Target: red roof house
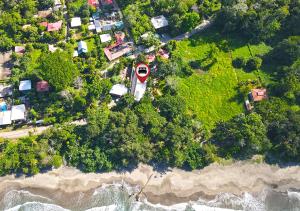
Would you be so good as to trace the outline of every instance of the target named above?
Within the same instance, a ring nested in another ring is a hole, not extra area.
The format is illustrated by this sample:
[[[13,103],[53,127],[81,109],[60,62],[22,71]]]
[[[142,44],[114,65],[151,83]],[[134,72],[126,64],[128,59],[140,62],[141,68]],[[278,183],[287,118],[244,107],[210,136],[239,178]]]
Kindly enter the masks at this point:
[[[268,98],[267,91],[267,90],[263,88],[261,89],[252,89],[251,92],[251,96],[254,102],[262,101],[263,100]]]
[[[15,53],[19,54],[20,55],[24,54],[25,52],[25,46],[15,46]]]
[[[132,51],[132,46],[127,43],[116,43],[108,47],[104,48],[104,52],[107,57],[110,61],[114,60]]]
[[[39,25],[41,26],[48,27],[48,22],[41,22]]]
[[[156,55],[154,54],[150,54],[146,56],[146,60],[147,58],[148,63],[153,63],[151,62],[155,61]]]
[[[45,92],[49,91],[49,85],[47,81],[41,81],[37,82],[36,88],[37,92]]]
[[[53,31],[57,31],[61,29],[62,25],[62,21],[57,21],[59,22],[52,23],[48,23],[48,26],[47,31],[49,32]]]
[[[88,5],[89,5],[95,8],[99,6],[99,1],[97,0],[88,0]]]
[[[165,59],[169,59],[169,53],[165,50],[161,49],[158,51],[158,55],[162,56],[161,57]]]

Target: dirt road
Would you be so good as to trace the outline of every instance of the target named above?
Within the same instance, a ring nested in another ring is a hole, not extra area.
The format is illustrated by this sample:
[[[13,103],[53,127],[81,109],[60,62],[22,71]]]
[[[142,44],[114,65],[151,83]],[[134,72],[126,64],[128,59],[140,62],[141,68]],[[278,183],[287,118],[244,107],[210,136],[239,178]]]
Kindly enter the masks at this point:
[[[10,139],[16,139],[28,136],[31,134],[34,135],[39,135],[46,130],[54,126],[50,125],[50,126],[46,126],[32,127],[30,128],[17,130],[5,132],[0,132],[0,136],[1,138]],[[84,120],[79,120],[77,121],[72,122],[69,124],[74,124],[78,126],[82,125],[86,125],[88,123]]]

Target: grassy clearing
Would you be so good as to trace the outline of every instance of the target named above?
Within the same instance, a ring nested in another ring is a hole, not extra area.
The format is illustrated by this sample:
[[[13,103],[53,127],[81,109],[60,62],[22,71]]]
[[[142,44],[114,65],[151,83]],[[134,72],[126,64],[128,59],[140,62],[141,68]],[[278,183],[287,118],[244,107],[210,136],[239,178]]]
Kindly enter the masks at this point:
[[[30,54],[31,58],[30,66],[29,64],[28,67],[30,70],[31,71],[32,71],[37,68],[39,64],[38,60],[42,52],[40,52],[42,51],[38,49],[34,49]]]
[[[96,46],[95,39],[93,38],[92,38],[85,40],[87,43],[88,50],[91,52],[92,51],[96,48]]]
[[[239,94],[238,87],[238,82],[250,79],[256,79],[259,77],[266,82],[270,79],[267,73],[261,70],[247,73],[242,70],[236,70],[232,65],[232,59],[241,56],[247,58],[251,56],[246,42],[237,37],[231,37],[226,39],[231,50],[231,52],[225,52],[221,50],[217,55],[217,62],[212,65],[209,70],[202,74],[195,73],[191,76],[187,78],[178,78],[179,84],[179,95],[185,99],[188,106],[188,112],[195,114],[203,122],[205,127],[209,130],[213,128],[216,122],[224,120],[225,121],[244,111],[243,103],[244,97]],[[208,53],[213,45],[219,46],[223,39],[221,37],[214,29],[188,39],[178,42],[178,46],[174,54],[183,58],[186,62],[195,61],[204,61],[206,58]],[[259,54],[263,55],[269,51],[271,48],[263,43],[250,46],[252,54]]]

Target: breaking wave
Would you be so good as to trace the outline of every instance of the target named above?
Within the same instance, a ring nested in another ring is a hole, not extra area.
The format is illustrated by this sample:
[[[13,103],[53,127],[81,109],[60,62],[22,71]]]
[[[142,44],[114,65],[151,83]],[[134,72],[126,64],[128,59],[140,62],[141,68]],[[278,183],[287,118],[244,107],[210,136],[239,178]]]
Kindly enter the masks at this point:
[[[300,192],[295,191],[277,192],[270,189],[266,189],[261,193],[254,196],[248,193],[244,193],[242,196],[238,196],[228,193],[221,193],[212,200],[205,200],[200,198],[198,201],[176,204],[171,206],[166,206],[158,204],[152,204],[145,199],[139,202],[135,201],[135,197],[131,197],[132,195],[140,190],[138,186],[132,186],[122,183],[115,183],[117,184],[103,185],[89,194],[83,193],[76,193],[70,201],[73,201],[68,205],[64,205],[52,198],[38,195],[26,190],[14,190],[8,191],[0,201],[0,210],[15,211],[58,211],[75,210],[98,211],[137,211],[141,210],[154,211],[224,211],[240,210],[247,211],[300,211]],[[65,201],[69,201],[68,197],[63,200]]]

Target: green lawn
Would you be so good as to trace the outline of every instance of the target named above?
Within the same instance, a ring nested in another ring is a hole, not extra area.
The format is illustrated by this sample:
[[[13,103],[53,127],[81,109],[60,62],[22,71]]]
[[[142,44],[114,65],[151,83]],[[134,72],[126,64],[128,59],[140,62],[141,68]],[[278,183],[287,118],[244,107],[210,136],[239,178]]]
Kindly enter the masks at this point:
[[[96,46],[95,39],[93,38],[89,38],[91,39],[83,40],[87,42],[88,51],[90,52],[96,48]]]
[[[39,63],[37,60],[38,60],[41,54],[41,50],[37,49],[35,49],[30,53],[31,57],[31,61],[29,66],[28,64],[28,68],[31,70],[29,71],[32,71],[38,67]]]
[[[232,67],[232,57],[234,58],[240,56],[247,57],[251,56],[246,43],[238,37],[231,37],[227,39],[231,52],[225,52],[221,50],[217,55],[217,62],[210,67],[205,73],[195,73],[191,76],[187,78],[178,78],[179,84],[179,95],[185,99],[188,106],[188,112],[195,114],[203,123],[205,127],[209,130],[213,128],[216,122],[229,119],[238,114],[242,113],[244,110],[243,104],[244,96],[240,96],[238,90],[238,82],[250,79],[257,79],[259,75],[264,80],[268,81],[269,77],[267,73],[261,70],[247,73],[242,70],[238,70]],[[180,41],[174,54],[183,58],[185,62],[196,61],[204,62],[208,52],[210,51],[212,45],[218,45],[222,40],[221,36],[214,30],[209,31],[195,36],[187,40]],[[252,54],[266,54],[271,48],[263,43],[262,43],[260,44],[250,46]]]

